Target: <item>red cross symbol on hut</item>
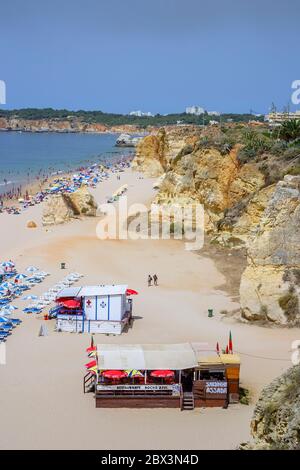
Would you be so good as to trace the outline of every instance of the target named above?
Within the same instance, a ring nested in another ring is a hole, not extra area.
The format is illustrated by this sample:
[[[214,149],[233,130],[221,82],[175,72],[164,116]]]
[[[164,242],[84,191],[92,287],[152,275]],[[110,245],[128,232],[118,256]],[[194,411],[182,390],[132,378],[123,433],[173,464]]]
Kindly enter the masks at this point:
[[[91,301],[89,298],[86,303],[88,307],[91,307],[92,302]]]

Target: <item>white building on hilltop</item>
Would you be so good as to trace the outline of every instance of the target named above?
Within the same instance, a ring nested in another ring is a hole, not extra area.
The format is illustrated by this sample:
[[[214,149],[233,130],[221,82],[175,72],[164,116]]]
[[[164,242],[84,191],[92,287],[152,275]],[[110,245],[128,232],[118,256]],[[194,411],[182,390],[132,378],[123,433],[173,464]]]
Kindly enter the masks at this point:
[[[153,114],[150,112],[143,112],[140,110],[136,110],[138,111],[132,111],[128,114],[131,116],[142,117],[153,117]]]
[[[186,111],[185,109],[186,114],[200,115],[205,113],[205,109],[199,106],[194,105],[192,106],[186,107]]]
[[[269,122],[270,124],[275,123],[281,123],[288,120],[290,121],[293,120],[300,120],[300,110],[298,110],[294,112],[271,112],[267,115],[265,117],[265,121]]]

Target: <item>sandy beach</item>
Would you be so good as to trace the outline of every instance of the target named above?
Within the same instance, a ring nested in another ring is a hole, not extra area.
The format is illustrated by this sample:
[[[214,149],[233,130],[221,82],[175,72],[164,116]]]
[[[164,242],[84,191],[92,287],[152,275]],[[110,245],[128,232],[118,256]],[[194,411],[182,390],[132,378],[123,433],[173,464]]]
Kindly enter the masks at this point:
[[[96,236],[97,218],[88,218],[53,227],[42,227],[41,221],[43,204],[30,208],[18,215],[0,214],[1,232],[1,259],[14,259],[19,272],[31,264],[51,273],[44,282],[32,289],[32,293],[39,295],[70,271],[79,271],[85,276],[78,284],[124,283],[140,293],[134,299],[134,326],[119,337],[95,335],[95,343],[207,342],[214,346],[218,340],[221,345],[227,344],[228,332],[232,331],[234,350],[241,355],[241,384],[251,390],[252,405],[230,405],[227,410],[216,408],[181,412],[175,409],[132,410],[122,409],[96,409],[92,394],[83,394],[82,383],[86,358],[85,349],[91,340],[87,334],[54,333],[54,321],[43,322],[42,317],[22,314],[23,300],[13,301],[20,309],[17,316],[24,320],[7,342],[7,364],[0,366],[0,393],[1,413],[0,444],[1,449],[210,449],[234,449],[241,442],[250,438],[249,426],[254,404],[262,387],[291,365],[291,342],[300,337],[299,329],[269,328],[241,323],[221,315],[219,311],[236,309],[239,305],[225,289],[226,280],[207,250],[205,255],[185,251],[183,242],[171,240],[99,240]],[[99,205],[122,184],[128,184],[128,201],[149,204],[154,195],[153,181],[127,169],[118,181],[115,174],[91,191]],[[157,272],[160,286],[148,288],[146,281],[148,273]],[[46,324],[50,335],[44,337],[37,336],[42,323]],[[26,229],[27,220],[34,220],[39,226],[35,229]],[[207,316],[207,308],[213,308],[215,314],[212,319]],[[67,271],[61,271],[60,262],[66,262]],[[224,263],[231,263],[231,257],[224,254]]]

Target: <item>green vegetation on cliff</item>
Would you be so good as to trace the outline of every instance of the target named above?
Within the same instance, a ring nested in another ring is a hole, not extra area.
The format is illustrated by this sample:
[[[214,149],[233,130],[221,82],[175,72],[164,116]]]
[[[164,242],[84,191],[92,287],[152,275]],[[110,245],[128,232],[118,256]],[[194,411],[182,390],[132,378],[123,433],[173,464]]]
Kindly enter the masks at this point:
[[[164,115],[158,114],[152,117],[140,117],[121,114],[105,113],[101,111],[86,111],[82,110],[72,111],[64,109],[57,110],[50,108],[36,109],[38,108],[24,108],[26,109],[0,110],[0,117],[7,118],[15,118],[32,120],[49,119],[73,119],[75,118],[87,123],[98,123],[110,126],[123,125],[130,124],[138,126],[142,128],[149,126],[163,126],[176,124],[178,120],[183,124],[193,124],[198,125],[207,124],[212,120],[220,120],[220,118],[206,114],[198,116],[184,113],[180,113]],[[247,122],[254,117],[250,114],[232,114],[222,114],[221,121],[233,120],[233,122]],[[263,117],[259,117],[255,120],[263,120]]]

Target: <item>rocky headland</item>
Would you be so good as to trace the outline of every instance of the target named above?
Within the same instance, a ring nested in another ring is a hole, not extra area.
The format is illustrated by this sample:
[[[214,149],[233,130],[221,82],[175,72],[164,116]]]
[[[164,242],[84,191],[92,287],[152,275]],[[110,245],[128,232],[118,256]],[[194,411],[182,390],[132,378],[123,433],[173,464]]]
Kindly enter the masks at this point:
[[[95,122],[85,122],[81,119],[73,117],[62,119],[55,118],[49,119],[26,119],[10,117],[8,118],[0,117],[0,131],[11,131],[34,132],[50,132],[73,133],[81,132],[82,133],[104,133],[108,132],[117,133],[125,133],[129,134],[136,133],[140,130],[135,126],[131,125],[109,126]]]

